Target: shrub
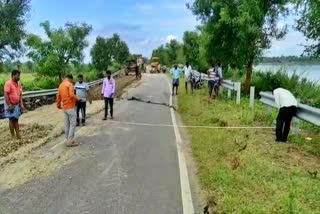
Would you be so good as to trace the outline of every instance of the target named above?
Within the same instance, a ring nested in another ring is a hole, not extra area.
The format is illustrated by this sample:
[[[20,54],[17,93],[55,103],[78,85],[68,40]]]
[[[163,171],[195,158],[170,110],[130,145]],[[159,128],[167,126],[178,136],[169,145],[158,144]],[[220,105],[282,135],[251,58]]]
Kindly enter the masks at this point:
[[[282,69],[275,72],[270,71],[266,72],[256,72],[253,76],[252,81],[252,85],[256,87],[256,92],[257,94],[262,91],[271,91],[275,87],[281,87],[289,90],[304,103],[316,107],[320,107],[320,85],[307,79],[302,77],[295,73],[290,75],[284,70]]]

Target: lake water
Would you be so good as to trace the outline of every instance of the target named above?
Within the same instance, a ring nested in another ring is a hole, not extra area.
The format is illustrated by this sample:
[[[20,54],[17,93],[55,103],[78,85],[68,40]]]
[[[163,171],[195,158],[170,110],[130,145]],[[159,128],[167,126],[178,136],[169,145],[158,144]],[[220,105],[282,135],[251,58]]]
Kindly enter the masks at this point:
[[[254,67],[255,71],[259,71],[257,70],[264,71],[277,71],[280,69],[285,69],[289,74],[293,74],[295,72],[296,74],[300,74],[308,79],[312,81],[320,82],[320,64],[312,64],[314,65],[308,64],[264,64],[260,64]]]

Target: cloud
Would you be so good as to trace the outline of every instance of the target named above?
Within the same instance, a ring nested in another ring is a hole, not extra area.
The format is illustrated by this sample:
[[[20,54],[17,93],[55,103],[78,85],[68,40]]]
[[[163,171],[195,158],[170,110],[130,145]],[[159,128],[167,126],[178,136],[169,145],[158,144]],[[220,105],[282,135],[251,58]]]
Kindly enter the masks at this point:
[[[166,37],[166,41],[169,42],[173,40],[177,40],[177,37],[174,35],[171,34]]]

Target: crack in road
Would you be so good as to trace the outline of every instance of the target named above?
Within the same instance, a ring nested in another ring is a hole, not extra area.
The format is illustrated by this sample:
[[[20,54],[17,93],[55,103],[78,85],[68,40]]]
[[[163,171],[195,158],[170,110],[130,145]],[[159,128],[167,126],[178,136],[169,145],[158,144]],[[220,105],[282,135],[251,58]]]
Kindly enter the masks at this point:
[[[176,111],[177,111],[177,108],[174,106],[164,102],[163,103],[159,102],[156,102],[148,100],[144,100],[140,98],[136,97],[132,96],[134,97],[126,98],[122,98],[122,100],[133,101],[141,102],[144,103],[156,105],[160,105],[165,106],[171,108]]]

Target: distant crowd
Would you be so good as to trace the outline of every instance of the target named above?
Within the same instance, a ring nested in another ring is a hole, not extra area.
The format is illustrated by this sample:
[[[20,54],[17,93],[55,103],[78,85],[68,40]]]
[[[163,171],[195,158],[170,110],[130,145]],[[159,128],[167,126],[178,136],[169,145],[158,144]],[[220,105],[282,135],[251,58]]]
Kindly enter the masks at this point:
[[[276,105],[279,109],[279,111],[276,122],[276,129],[275,133],[276,137],[276,142],[284,143],[288,142],[288,137],[290,130],[293,117],[296,116],[298,109],[298,101],[291,92],[285,89],[275,87],[272,91],[275,101]],[[188,86],[191,85],[191,91],[193,92],[196,81],[192,74],[192,66],[187,62],[183,69],[180,69],[176,64],[170,71],[172,78],[172,96],[178,95],[179,84],[181,76],[184,72],[185,89],[188,94]],[[207,72],[208,78],[208,91],[209,99],[216,99],[219,95],[219,90],[221,85],[223,81],[223,72],[222,68],[221,63],[217,63],[217,65],[213,65]]]
[[[196,84],[196,80],[194,76],[193,77],[192,67],[189,62],[186,62],[186,64],[183,69],[179,68],[178,65],[174,65],[174,66],[170,71],[171,76],[172,74],[172,95],[178,95],[179,86],[180,82],[181,75],[184,74],[185,87],[186,93],[188,93],[188,89],[190,84],[192,94]],[[223,72],[222,68],[221,63],[217,63],[217,65],[213,65],[207,72],[208,78],[208,91],[209,99],[214,99],[218,97],[219,95],[219,89],[222,83],[223,79]]]

